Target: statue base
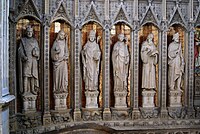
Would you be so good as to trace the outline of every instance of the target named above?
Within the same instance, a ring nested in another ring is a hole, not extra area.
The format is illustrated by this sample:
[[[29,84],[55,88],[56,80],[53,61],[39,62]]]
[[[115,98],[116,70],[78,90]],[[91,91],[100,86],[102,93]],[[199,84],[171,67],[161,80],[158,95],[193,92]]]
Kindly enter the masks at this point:
[[[85,92],[86,100],[86,108],[98,108],[97,98],[99,94],[99,92],[97,91],[87,91]]]
[[[115,100],[115,106],[113,107],[118,108],[127,108],[126,98],[127,94],[127,91],[122,91],[124,92],[114,92]]]
[[[102,120],[102,108],[82,108],[82,117],[84,121],[98,121]]]
[[[36,103],[37,95],[33,95],[32,93],[25,93],[22,95],[23,101],[23,113],[36,112]]]
[[[156,92],[155,91],[151,89],[152,90],[148,90],[144,89],[142,92],[142,107],[145,108],[151,108],[155,107],[154,98]]]
[[[56,94],[55,92],[54,96],[55,102],[55,110],[59,110],[57,111],[62,110],[66,110],[67,108],[66,97],[67,99],[68,93],[62,93]]]
[[[129,108],[112,108],[111,106],[112,119],[117,120],[122,120],[131,119],[131,109]]]
[[[182,91],[176,91],[178,90],[174,91],[170,91],[169,94],[169,99],[170,107],[182,107],[181,99],[182,93]]]

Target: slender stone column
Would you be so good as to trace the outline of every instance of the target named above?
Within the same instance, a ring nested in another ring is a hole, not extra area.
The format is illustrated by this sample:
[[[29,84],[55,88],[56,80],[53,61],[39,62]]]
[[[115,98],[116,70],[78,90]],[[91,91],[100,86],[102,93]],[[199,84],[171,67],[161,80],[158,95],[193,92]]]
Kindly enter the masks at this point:
[[[188,92],[186,96],[185,97],[189,96],[188,97],[188,109],[187,114],[188,112],[188,118],[193,118],[195,117],[194,102],[194,29],[195,31],[194,26],[194,24],[192,23],[188,24],[190,25],[188,40],[188,67],[189,72],[188,73]]]
[[[81,95],[82,91],[81,84],[81,80],[80,75],[81,77],[80,66],[80,59],[81,43],[81,32],[79,26],[79,0],[75,0],[74,6],[75,10],[75,27],[74,31],[75,39],[74,37],[75,42],[74,53],[74,86],[75,84],[74,89],[74,120],[76,121],[80,121],[81,119],[81,110],[80,112],[81,104]]]
[[[105,57],[104,62],[104,75],[103,75],[105,80],[104,85],[104,94],[103,92],[104,96],[103,94],[104,98],[104,107],[103,118],[104,120],[108,120],[111,119],[110,106],[110,72],[109,74],[110,70],[110,31],[108,27],[106,25],[105,31],[104,29],[105,35],[105,52],[104,59]]]
[[[108,7],[105,10],[105,19],[104,36],[104,52],[105,52],[103,56],[104,60],[104,61],[103,65],[104,64],[103,68],[104,66],[103,73],[103,79],[105,80],[103,84],[103,104],[104,108],[103,115],[103,120],[109,120],[111,119],[110,104],[110,29],[109,20],[110,22],[109,13],[109,0],[105,0],[105,4],[104,2],[105,7]]]
[[[74,54],[75,61],[75,65],[74,74],[75,80],[74,78],[75,89],[74,87],[75,92],[74,105],[75,103],[74,116],[74,120],[76,121],[80,121],[81,119],[81,110],[80,112],[81,104],[81,91],[82,93],[81,89],[82,89],[80,85],[81,85],[81,81],[80,74],[81,76],[80,67],[80,59],[81,43],[81,39],[80,41],[81,36],[81,32],[77,24],[77,27],[75,29],[75,56]]]
[[[49,84],[50,80],[49,72],[50,68],[50,62],[49,57],[50,59],[50,55],[49,50],[50,52],[49,41],[50,22],[49,9],[49,0],[45,0],[45,15],[43,19],[44,19],[43,26],[43,41],[43,46],[42,51],[43,49],[43,55],[41,55],[41,57],[43,64],[43,80],[42,78],[43,84],[43,99],[44,103],[43,110],[44,111],[43,118],[43,125],[47,125],[51,124],[50,106],[50,94],[49,90],[50,90]]]
[[[167,100],[166,102],[167,98],[167,64],[168,66],[167,61],[167,23],[164,18],[161,24],[161,44],[162,44],[160,53],[161,57],[162,60],[158,62],[161,62],[161,70],[162,68],[161,75],[161,80],[163,81],[161,81],[160,100],[161,114],[161,118],[167,118]]]
[[[133,101],[133,108],[132,115],[132,119],[136,119],[140,118],[139,105],[139,83],[138,85],[139,81],[139,21],[135,20],[133,26],[134,24],[133,31],[133,41],[134,39],[133,50],[134,51],[133,54],[134,54],[133,57],[133,84],[134,84],[133,89],[134,93],[133,91],[133,100],[130,101]]]
[[[10,94],[17,96],[17,90],[15,90],[16,88],[16,80],[17,82],[16,77],[17,77],[16,74],[17,70],[16,72],[16,66],[17,62],[15,58],[16,54],[17,55],[16,51],[17,47],[16,42],[16,21],[15,23],[13,19],[11,22],[10,20],[9,29],[9,41],[11,45],[9,47],[9,86]],[[10,106],[10,110],[9,111],[12,116],[13,114],[17,113],[17,99],[14,99],[16,100],[11,102],[9,108]]]
[[[161,84],[160,88],[161,87],[159,95],[160,95],[160,101],[159,99],[161,111],[161,118],[167,118],[167,100],[166,102],[167,98],[167,32],[168,28],[167,30],[166,12],[166,0],[162,0],[162,16],[163,16],[161,24],[161,48],[160,55],[162,60],[160,61],[159,61],[161,65],[158,67],[161,67],[161,71],[160,75],[161,79]]]

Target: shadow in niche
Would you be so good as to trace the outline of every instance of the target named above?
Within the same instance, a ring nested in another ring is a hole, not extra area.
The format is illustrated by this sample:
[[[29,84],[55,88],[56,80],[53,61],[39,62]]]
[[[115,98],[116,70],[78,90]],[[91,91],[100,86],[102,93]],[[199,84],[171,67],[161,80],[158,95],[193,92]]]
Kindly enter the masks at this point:
[[[115,133],[115,130],[111,128],[104,126],[99,125],[92,123],[87,123],[85,124],[79,125],[68,128],[67,128],[60,130],[56,130],[49,132],[43,134],[81,134],[86,133],[90,134],[94,133],[103,134],[111,134]]]

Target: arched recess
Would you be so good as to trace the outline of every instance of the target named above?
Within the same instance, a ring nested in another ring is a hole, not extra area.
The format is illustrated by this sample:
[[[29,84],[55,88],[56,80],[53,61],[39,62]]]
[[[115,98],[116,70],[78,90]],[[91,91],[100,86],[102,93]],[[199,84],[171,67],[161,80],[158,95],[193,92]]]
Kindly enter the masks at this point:
[[[72,43],[72,38],[71,31],[72,27],[68,21],[67,20],[58,18],[53,20],[50,26],[49,36],[50,40],[49,48],[50,58],[50,77],[50,109],[54,109],[55,111],[55,100],[53,90],[53,65],[51,55],[51,50],[53,46],[53,44],[57,37],[58,33],[60,30],[64,30],[64,31],[68,37],[68,43],[67,41],[68,47],[69,56],[68,63],[68,95],[66,100],[67,108],[69,109],[73,107],[72,104],[73,95],[72,90],[73,86],[72,82],[73,77],[72,64],[73,50]]]
[[[41,41],[42,43],[42,36],[41,38],[42,33],[41,28],[41,23],[37,17],[31,16],[23,16],[23,18],[19,18],[16,20],[18,20],[16,24],[16,46],[16,60],[17,62],[16,67],[16,71],[17,89],[18,89],[19,89],[23,86],[21,82],[20,84],[19,72],[20,72],[19,63],[18,58],[19,60],[18,54],[18,50],[20,42],[20,39],[26,36],[26,29],[29,24],[33,29],[33,36],[38,42],[38,43],[40,50],[40,59],[38,64],[38,68],[39,74],[42,72],[41,67],[42,64],[41,59],[41,52],[42,46]],[[39,86],[39,90],[36,102],[36,107],[37,111],[41,111],[42,109],[42,90],[41,86],[42,84],[40,83],[42,80],[41,75],[39,75]],[[17,97],[17,112],[22,112],[23,110],[23,100],[21,95],[20,94],[19,90],[18,90],[17,91],[16,95]]]
[[[179,33],[179,41],[181,44],[183,57],[184,59],[184,72],[182,77],[182,81],[181,88],[183,92],[181,99],[182,105],[187,105],[188,96],[187,93],[187,87],[188,79],[187,81],[188,75],[188,63],[187,58],[188,54],[188,50],[187,41],[188,43],[187,36],[188,36],[186,32],[186,26],[181,23],[173,23],[169,26],[167,36],[167,43],[168,47],[166,48],[168,48],[170,43],[173,42],[173,36],[175,33]],[[168,84],[167,93],[167,106],[169,106],[169,86]],[[168,83],[168,74],[167,76],[167,85]],[[167,65],[168,67],[168,64]]]
[[[96,33],[96,39],[99,35],[101,37],[98,43],[96,43],[100,45],[99,46],[101,52],[101,56],[99,68],[98,85],[99,85],[98,88],[99,94],[97,99],[98,107],[101,108],[103,107],[103,95],[102,97],[103,91],[103,64],[104,48],[103,41],[104,37],[103,32],[103,28],[100,22],[89,20],[91,21],[84,22],[82,26],[81,35],[81,42],[82,46],[81,50],[82,50],[84,46],[87,42],[89,36],[88,36],[91,30],[94,30]],[[83,79],[82,80],[82,97],[81,101],[82,103],[82,107],[85,108],[86,104],[85,89],[85,85]],[[83,72],[82,57],[80,59],[81,63],[81,67],[82,79],[83,77]]]
[[[154,35],[153,42],[157,49],[159,54],[160,54],[160,37],[159,28],[157,24],[152,22],[146,22],[148,23],[144,23],[141,27],[139,33],[139,107],[142,107],[142,93],[143,89],[142,88],[142,73],[143,63],[141,57],[141,51],[142,43],[147,40],[147,36],[151,33]],[[155,73],[156,79],[156,89],[154,89],[156,92],[154,99],[154,103],[156,107],[159,107],[159,78],[160,74],[159,69],[159,61],[156,65],[155,71],[156,75]],[[157,58],[158,62],[160,58],[159,58],[160,56],[157,57],[158,59]]]
[[[131,58],[131,52],[133,48],[131,47],[132,45],[132,40],[131,36],[132,32],[132,28],[130,24],[128,22],[121,20],[119,21],[117,21],[112,25],[110,33],[111,42],[110,51],[110,106],[113,107],[114,107],[115,103],[114,90],[114,79],[113,70],[112,57],[112,53],[114,45],[118,40],[118,35],[122,33],[123,33],[128,40],[127,43],[129,54],[129,65],[128,80],[127,85],[128,83],[128,93],[126,99],[127,107],[130,107],[131,103],[131,94],[130,96],[131,90],[131,83],[134,83],[132,82],[131,81],[131,77],[130,66],[132,61]]]

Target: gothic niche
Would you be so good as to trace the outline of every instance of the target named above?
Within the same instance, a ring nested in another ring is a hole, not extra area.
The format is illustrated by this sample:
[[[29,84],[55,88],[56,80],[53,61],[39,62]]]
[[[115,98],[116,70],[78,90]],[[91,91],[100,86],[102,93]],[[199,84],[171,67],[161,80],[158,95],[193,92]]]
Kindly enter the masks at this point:
[[[187,51],[186,53],[185,48],[185,30],[182,26],[178,24],[173,24],[169,29],[167,38],[168,48],[168,71],[167,75],[168,79],[168,88],[167,92],[168,96],[168,112],[170,117],[173,118],[184,118],[185,114],[186,114],[185,111],[184,105],[186,102],[187,101],[183,98],[187,98],[187,93],[184,86],[184,83],[187,83],[186,79],[187,77],[185,72],[186,66],[186,62],[185,64],[186,59],[185,59]]]
[[[16,46],[17,58],[16,73],[17,79],[17,86],[19,90],[17,92],[17,112],[23,114],[17,114],[17,117],[19,122],[18,127],[23,128],[35,127],[41,125],[41,112],[40,114],[42,104],[41,83],[41,79],[39,75],[41,72],[41,66],[40,68],[41,62],[41,37],[40,39],[41,32],[40,28],[41,28],[40,22],[39,22],[32,17],[26,17],[19,20],[16,25],[16,40],[17,48]]]
[[[111,97],[110,102],[111,100],[111,105],[112,119],[117,119],[115,120],[122,119],[126,119],[130,118],[130,75],[131,49],[131,28],[127,25],[124,23],[119,22],[112,26],[111,33],[111,62],[110,60],[111,65],[111,69],[110,73],[111,73],[110,77],[111,81]]]
[[[104,53],[103,52],[103,29],[98,23],[94,22],[89,22],[83,26],[82,31],[82,39],[81,60],[81,65],[82,71],[81,69],[82,75],[82,116],[83,120],[102,120],[102,99],[103,101],[102,94],[102,89],[103,85],[102,80],[102,66],[103,60],[102,58]]]
[[[151,23],[146,23],[148,24],[143,25],[139,33],[140,52],[139,71],[139,86],[140,84],[139,91],[139,103],[141,114],[144,118],[154,118],[158,117],[159,110],[158,101],[158,96],[159,92],[158,88],[159,88],[158,84],[159,80],[159,70],[158,66],[159,56],[159,34],[157,26]]]
[[[71,97],[71,88],[72,88],[70,84],[71,83],[71,79],[70,79],[73,74],[70,74],[71,62],[70,58],[71,56],[71,42],[70,38],[71,38],[70,30],[71,28],[69,24],[62,20],[58,20],[58,21],[53,22],[50,27],[50,56],[50,85],[50,98],[51,102],[50,102],[52,118],[53,123],[63,122],[67,122],[71,120],[71,105],[70,101]]]

